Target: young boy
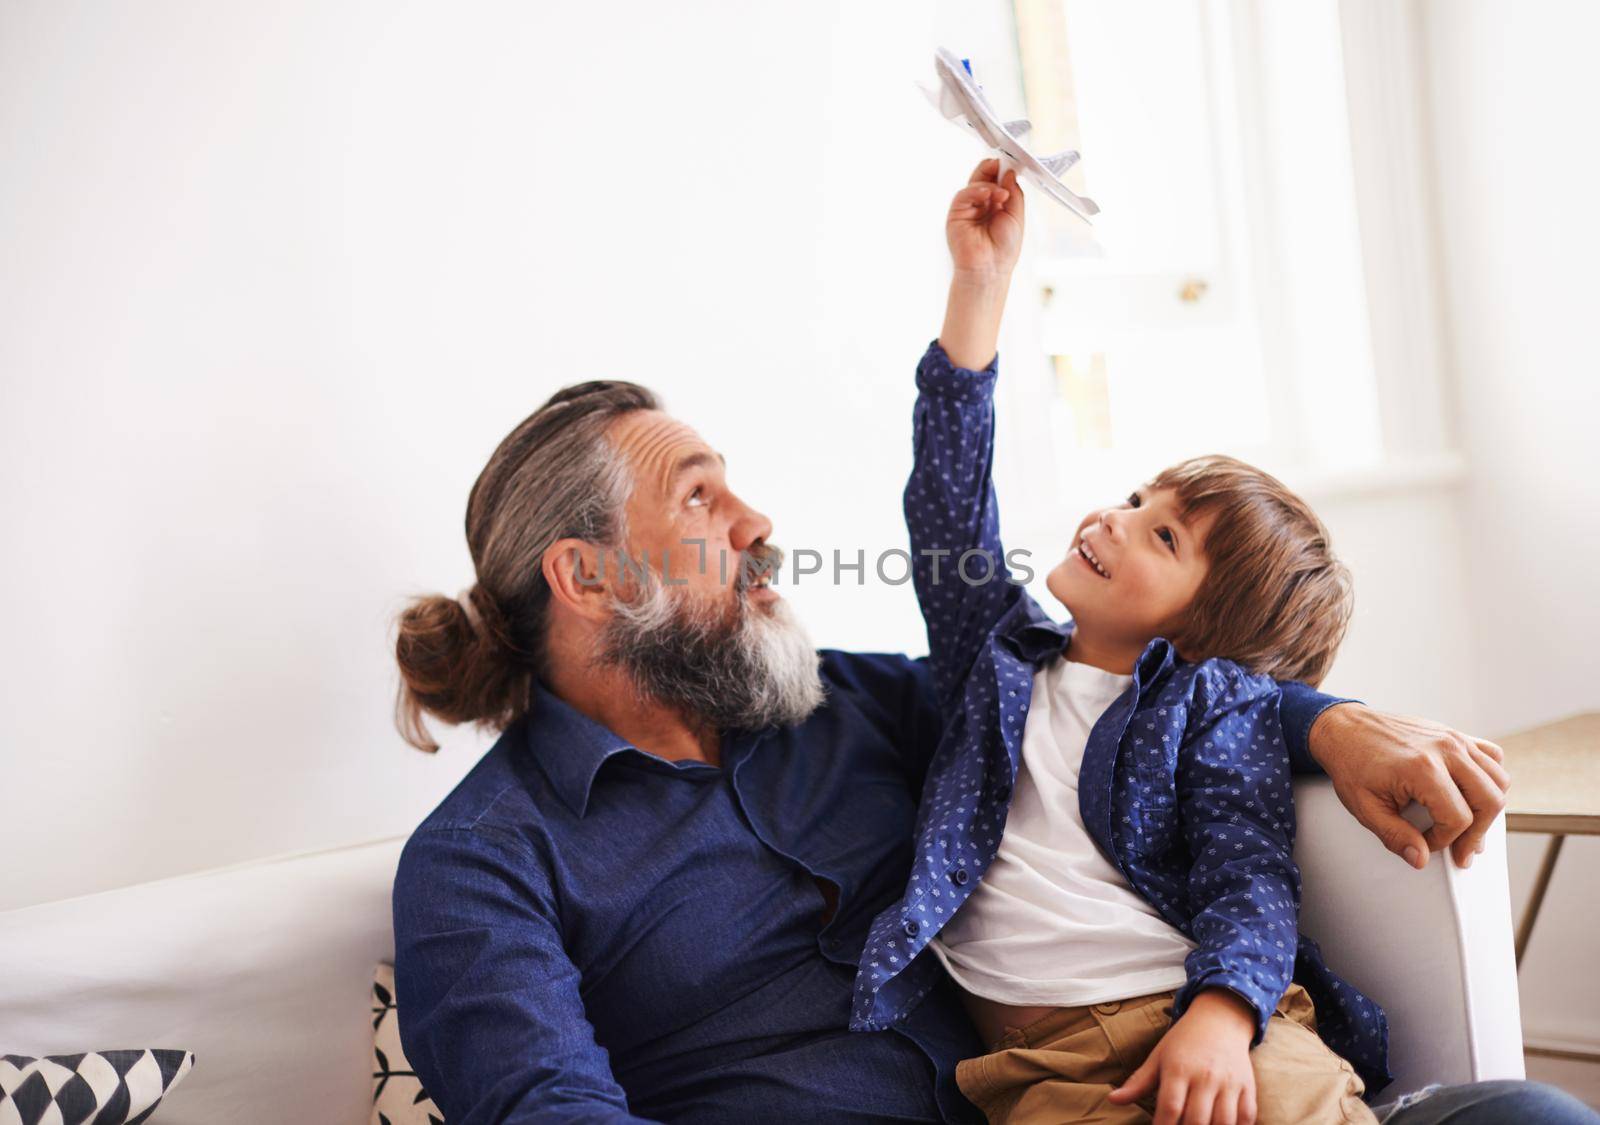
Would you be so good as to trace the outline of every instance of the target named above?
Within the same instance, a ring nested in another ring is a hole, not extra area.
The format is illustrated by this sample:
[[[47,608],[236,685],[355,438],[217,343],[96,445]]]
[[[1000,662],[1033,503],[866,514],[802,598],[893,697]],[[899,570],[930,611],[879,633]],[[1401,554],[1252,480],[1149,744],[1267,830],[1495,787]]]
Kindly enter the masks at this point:
[[[914,469],[904,497],[918,591],[946,731],[924,788],[914,872],[904,898],[876,919],[858,975],[853,1028],[890,1025],[931,987],[928,949],[960,987],[990,1053],[961,1063],[957,1083],[992,1122],[1302,1123],[1375,1121],[1361,1096],[1388,1083],[1384,1013],[1325,966],[1316,945],[1297,931],[1300,879],[1291,856],[1295,817],[1280,712],[1293,698],[1276,680],[1318,683],[1331,662],[1350,616],[1350,583],[1314,513],[1272,477],[1228,457],[1199,458],[1164,471],[1121,504],[1089,513],[1045,584],[1073,619],[1059,626],[1012,580],[1001,545],[991,472],[997,328],[1022,236],[1023,202],[1013,174],[1001,185],[991,159],[954,198],[946,226],[955,269],[944,328],[918,368]]]

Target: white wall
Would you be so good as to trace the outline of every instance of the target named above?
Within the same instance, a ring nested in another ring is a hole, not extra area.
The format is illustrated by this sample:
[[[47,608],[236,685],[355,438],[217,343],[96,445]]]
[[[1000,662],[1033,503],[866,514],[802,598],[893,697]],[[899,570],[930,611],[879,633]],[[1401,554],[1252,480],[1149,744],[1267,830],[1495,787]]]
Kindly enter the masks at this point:
[[[0,522],[9,534],[0,573],[10,641],[0,662],[6,813],[0,817],[0,908],[252,857],[410,829],[467,768],[486,741],[457,732],[435,758],[408,749],[393,732],[389,620],[408,592],[463,589],[472,578],[461,526],[468,489],[497,440],[561,384],[600,376],[646,381],[729,456],[733,485],[774,517],[777,542],[823,549],[898,544],[914,363],[942,317],[944,207],[980,153],[929,110],[911,79],[931,72],[932,23],[919,4],[471,5],[164,3],[121,6],[39,0],[0,7],[0,459]],[[803,588],[792,595],[822,643],[901,648],[922,643],[914,602],[906,586],[888,595]]]
[[[1460,435],[1471,473],[1463,498],[1468,593],[1474,627],[1471,689],[1485,730],[1502,733],[1600,706],[1592,649],[1600,621],[1595,579],[1600,575],[1600,365],[1596,359],[1596,266],[1600,261],[1600,217],[1595,198],[1600,159],[1592,139],[1600,78],[1591,55],[1600,35],[1600,9],[1550,0],[1514,4],[1475,0],[1429,0],[1424,6],[1436,183],[1436,217]],[[1600,931],[1600,838],[1568,840],[1521,974],[1525,1030],[1530,1039],[1600,1046],[1600,976],[1593,971],[1594,935]],[[1529,885],[1544,837],[1513,836],[1512,877],[1519,905]]]

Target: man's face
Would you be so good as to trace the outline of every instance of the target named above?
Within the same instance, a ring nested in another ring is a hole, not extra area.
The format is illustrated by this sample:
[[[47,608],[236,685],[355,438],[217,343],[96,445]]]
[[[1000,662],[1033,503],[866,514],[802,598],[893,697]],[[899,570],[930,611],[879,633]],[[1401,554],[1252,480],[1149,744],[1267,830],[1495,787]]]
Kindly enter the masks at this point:
[[[751,555],[758,556],[773,527],[766,516],[745,504],[727,485],[724,459],[689,426],[660,411],[636,411],[615,421],[608,436],[631,467],[634,485],[626,510],[629,555],[636,559],[647,554],[651,566],[668,582],[705,601],[732,609],[743,595],[752,606],[768,612],[781,597],[758,568],[749,565]],[[741,558],[747,564],[741,581]]]
[[[742,502],[727,486],[723,460],[693,430],[659,411],[624,415],[607,434],[633,473],[633,489],[626,508],[628,556],[647,561],[645,581],[615,573],[611,618],[600,639],[601,660],[624,670],[638,691],[721,729],[754,729],[800,722],[821,704],[823,695],[815,646],[778,592],[768,584],[782,553],[766,543],[771,521]]]
[[[1110,641],[1140,648],[1152,638],[1175,631],[1198,592],[1210,567],[1203,548],[1214,518],[1209,512],[1182,520],[1174,491],[1140,488],[1120,505],[1091,512],[1079,525],[1068,554],[1047,576],[1046,588],[1070,610],[1075,621]]]

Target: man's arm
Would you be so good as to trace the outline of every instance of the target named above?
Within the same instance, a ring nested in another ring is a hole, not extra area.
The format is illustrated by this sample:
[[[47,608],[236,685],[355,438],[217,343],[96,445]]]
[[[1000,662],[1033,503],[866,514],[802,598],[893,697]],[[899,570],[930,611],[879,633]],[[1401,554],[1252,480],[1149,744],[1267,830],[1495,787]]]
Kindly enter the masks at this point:
[[[1375,711],[1356,702],[1329,706],[1313,718],[1308,739],[1309,752],[1329,776],[1344,807],[1383,842],[1386,848],[1418,869],[1425,867],[1431,851],[1449,847],[1459,867],[1469,866],[1490,827],[1504,809],[1511,779],[1503,764],[1503,750],[1493,742],[1469,736],[1433,721]],[[1423,805],[1434,823],[1426,832],[1421,832],[1400,814],[1413,802]]]
[[[1346,809],[1381,840],[1386,848],[1415,868],[1424,868],[1431,851],[1449,847],[1458,865],[1469,867],[1491,825],[1505,807],[1510,781],[1500,746],[1431,721],[1374,711],[1358,701],[1325,695],[1300,682],[1280,681],[1281,720],[1295,773],[1327,773]],[[1400,814],[1414,801],[1427,809],[1434,823],[1426,832],[1420,831]]]
[[[1281,696],[1280,717],[1292,769],[1296,773],[1326,773],[1310,750],[1311,731],[1316,722],[1328,708],[1344,703],[1359,702],[1323,694],[1305,684],[1295,681],[1278,681]]]
[[[579,972],[564,951],[552,894],[542,866],[522,842],[494,830],[432,829],[413,836],[403,851],[394,889],[397,1006],[405,1054],[451,1125],[513,1125],[536,1122],[633,1123],[645,1121],[629,1113],[625,1094],[612,1075],[606,1050],[597,1043],[579,992]]]
[[[1292,767],[1295,773],[1327,773],[1345,807],[1392,852],[1417,869],[1425,867],[1429,853],[1449,846],[1459,866],[1469,866],[1489,828],[1504,807],[1510,783],[1500,747],[1433,722],[1374,711],[1358,701],[1325,695],[1300,682],[1280,681],[1280,715]],[[1422,833],[1400,814],[1413,800],[1427,809],[1434,823]]]

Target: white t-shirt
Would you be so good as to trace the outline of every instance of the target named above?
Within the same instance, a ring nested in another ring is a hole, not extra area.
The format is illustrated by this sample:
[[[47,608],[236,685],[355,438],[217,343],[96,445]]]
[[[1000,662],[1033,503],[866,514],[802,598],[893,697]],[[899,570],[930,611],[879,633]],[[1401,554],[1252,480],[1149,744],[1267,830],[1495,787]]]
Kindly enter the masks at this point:
[[[1184,960],[1195,944],[1163,920],[1098,850],[1082,821],[1077,781],[1087,740],[1094,723],[1129,687],[1133,679],[1059,657],[1036,673],[1013,798],[998,851],[982,881],[930,945],[957,983],[973,994],[1017,1006],[1081,1006],[1179,988],[1186,982]]]

